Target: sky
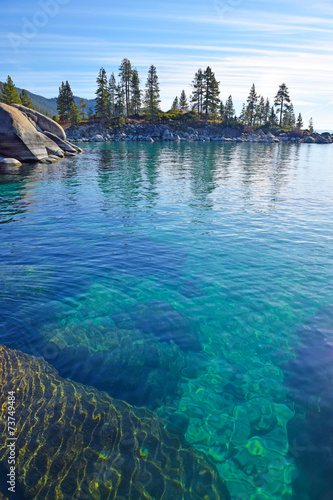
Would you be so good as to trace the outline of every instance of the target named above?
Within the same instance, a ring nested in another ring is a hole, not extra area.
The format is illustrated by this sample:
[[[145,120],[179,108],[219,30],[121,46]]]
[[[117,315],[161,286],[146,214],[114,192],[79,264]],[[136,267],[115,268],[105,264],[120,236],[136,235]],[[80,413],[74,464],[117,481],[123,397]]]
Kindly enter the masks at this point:
[[[113,71],[116,76],[122,59],[127,57],[138,70],[143,88],[146,82],[148,68],[152,63],[156,66],[160,85],[162,110],[169,109],[175,96],[184,89],[188,97],[191,92],[191,83],[197,69],[211,66],[220,84],[220,97],[224,102],[231,94],[238,114],[248,95],[251,85],[255,84],[257,92],[272,101],[281,83],[286,82],[297,115],[301,111],[305,127],[312,116],[316,129],[333,129],[333,0],[208,0],[171,0],[165,1],[139,0],[35,0],[0,0],[0,81],[4,81],[10,75],[17,86],[47,97],[56,97],[62,80],[68,80],[75,95],[86,98],[94,98],[98,70],[103,66],[109,76]]]

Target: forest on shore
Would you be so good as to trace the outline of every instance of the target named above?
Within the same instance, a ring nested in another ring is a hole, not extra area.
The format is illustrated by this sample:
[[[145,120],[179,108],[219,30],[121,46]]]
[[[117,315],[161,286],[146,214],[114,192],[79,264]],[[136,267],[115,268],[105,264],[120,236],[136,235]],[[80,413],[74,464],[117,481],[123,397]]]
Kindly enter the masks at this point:
[[[118,81],[113,71],[108,79],[105,68],[101,68],[97,77],[95,108],[88,107],[84,98],[77,104],[74,99],[74,95],[68,81],[62,82],[57,99],[57,114],[52,118],[64,125],[77,125],[97,122],[109,127],[120,127],[132,119],[154,123],[180,122],[185,124],[216,123],[234,128],[247,127],[254,130],[259,129],[269,130],[274,129],[289,131],[294,129],[303,130],[304,126],[302,115],[298,113],[297,118],[287,85],[283,83],[279,86],[272,102],[258,93],[253,83],[237,117],[231,94],[223,101],[220,97],[220,83],[209,65],[204,71],[199,67],[191,83],[192,93],[187,96],[184,90],[174,98],[170,111],[164,112],[160,109],[160,86],[156,66],[150,65],[144,90],[137,70],[126,57],[119,66]],[[12,79],[9,75],[0,95],[0,101],[7,104],[20,103],[33,109],[33,104],[25,89],[18,93]],[[310,133],[314,132],[312,117],[307,127]]]

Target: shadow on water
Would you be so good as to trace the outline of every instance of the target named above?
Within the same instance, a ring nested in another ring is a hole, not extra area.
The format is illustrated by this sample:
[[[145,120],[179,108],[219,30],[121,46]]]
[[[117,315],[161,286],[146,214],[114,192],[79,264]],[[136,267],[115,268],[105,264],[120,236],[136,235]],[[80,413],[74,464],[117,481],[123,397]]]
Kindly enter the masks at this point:
[[[295,457],[300,473],[294,485],[295,499],[302,498],[302,494],[306,493],[311,500],[328,500],[333,498],[333,345],[333,305],[321,310],[314,316],[309,318],[298,330],[300,344],[295,353],[297,357],[283,366],[286,374],[286,383],[290,390],[290,398],[295,402],[296,414],[288,426],[290,450]]]

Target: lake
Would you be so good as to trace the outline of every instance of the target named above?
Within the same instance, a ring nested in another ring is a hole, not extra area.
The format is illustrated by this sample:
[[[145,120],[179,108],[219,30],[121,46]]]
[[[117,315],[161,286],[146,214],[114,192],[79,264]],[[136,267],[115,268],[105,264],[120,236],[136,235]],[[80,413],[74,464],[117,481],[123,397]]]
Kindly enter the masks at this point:
[[[94,387],[131,404],[151,409],[184,432],[186,440],[209,458],[227,484],[232,500],[294,499],[315,500],[333,498],[333,224],[333,146],[327,145],[178,143],[118,143],[80,144],[85,154],[50,165],[28,165],[18,168],[2,168],[0,180],[1,215],[0,238],[1,251],[0,296],[1,309],[0,344],[45,358],[64,377]]]

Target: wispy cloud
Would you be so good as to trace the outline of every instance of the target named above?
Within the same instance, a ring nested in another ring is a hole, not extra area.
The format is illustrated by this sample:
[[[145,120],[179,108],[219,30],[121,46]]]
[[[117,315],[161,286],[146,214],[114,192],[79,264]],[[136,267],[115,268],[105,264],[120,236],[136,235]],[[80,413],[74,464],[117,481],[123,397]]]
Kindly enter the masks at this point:
[[[323,125],[331,121],[327,103],[332,101],[333,57],[331,48],[333,39],[333,2],[322,0],[313,5],[300,0],[254,0],[235,3],[228,15],[221,15],[214,0],[203,3],[199,0],[191,0],[190,8],[187,0],[154,3],[150,0],[145,0],[139,4],[133,0],[124,0],[122,5],[112,4],[107,0],[100,0],[97,9],[87,0],[71,0],[62,8],[61,16],[55,16],[15,53],[11,49],[8,37],[9,32],[21,33],[23,16],[30,20],[40,3],[16,0],[15,5],[1,7],[0,32],[1,59],[0,64],[0,81],[11,74],[16,84],[50,97],[57,94],[59,85],[63,79],[68,79],[75,93],[84,97],[94,97],[98,69],[104,65],[109,75],[113,70],[117,75],[120,61],[127,56],[138,69],[144,86],[148,68],[152,63],[157,66],[161,89],[162,107],[169,107],[173,98],[184,88],[190,93],[192,79],[198,67],[212,66],[221,85],[221,96],[224,100],[231,93],[238,111],[253,82],[260,93],[273,99],[279,84],[286,81],[297,110],[305,113],[313,111],[315,123],[320,120]]]

